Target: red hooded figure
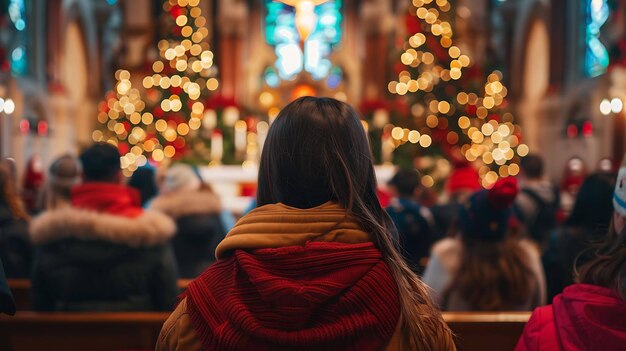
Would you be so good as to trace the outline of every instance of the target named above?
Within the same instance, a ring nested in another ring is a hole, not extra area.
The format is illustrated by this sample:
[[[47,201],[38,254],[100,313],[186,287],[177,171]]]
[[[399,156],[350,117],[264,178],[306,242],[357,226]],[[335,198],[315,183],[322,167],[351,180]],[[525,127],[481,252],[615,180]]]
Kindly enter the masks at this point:
[[[25,205],[30,213],[34,212],[36,209],[36,204],[38,196],[44,181],[43,167],[40,159],[37,155],[33,155],[28,161],[24,175],[22,197]]]
[[[536,309],[525,328],[524,333],[518,343],[515,351],[534,350],[622,350],[626,344],[626,303],[613,289],[587,284],[576,284],[566,288],[563,293],[554,298],[553,304]]]
[[[523,334],[516,347],[516,351],[535,350],[594,350],[611,351],[624,350],[626,343],[626,283],[624,279],[626,272],[626,203],[626,166],[622,166],[618,175],[613,200],[614,211],[611,227],[604,241],[591,250],[589,260],[576,269],[577,283],[564,289],[563,293],[556,296],[552,305],[541,307],[535,310],[524,330]]]

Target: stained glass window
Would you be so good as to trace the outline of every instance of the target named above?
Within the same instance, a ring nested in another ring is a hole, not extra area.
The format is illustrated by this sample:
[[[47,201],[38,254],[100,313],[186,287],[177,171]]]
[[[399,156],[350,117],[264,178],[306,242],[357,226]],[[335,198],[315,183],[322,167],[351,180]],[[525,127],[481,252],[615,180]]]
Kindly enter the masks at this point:
[[[609,64],[609,57],[607,49],[600,40],[600,29],[606,22],[609,16],[609,7],[606,0],[588,0],[586,12],[586,26],[585,41],[586,45],[585,52],[585,72],[587,76],[594,77],[603,74],[606,70]]]
[[[27,48],[27,36],[25,32],[27,28],[26,15],[26,7],[25,0],[10,0],[8,6],[8,13],[12,24],[17,31],[16,40],[11,50],[10,54],[11,70],[13,74],[20,75],[26,74],[28,69],[28,60],[26,46]]]
[[[341,5],[341,0],[286,0],[280,1],[266,0],[265,37],[268,44],[274,47],[277,58],[274,71],[265,70],[265,82],[270,86],[276,86],[280,83],[275,79],[292,80],[304,71],[309,73],[314,80],[321,80],[329,77],[333,66],[329,58],[334,48],[341,40],[341,26],[342,22]]]

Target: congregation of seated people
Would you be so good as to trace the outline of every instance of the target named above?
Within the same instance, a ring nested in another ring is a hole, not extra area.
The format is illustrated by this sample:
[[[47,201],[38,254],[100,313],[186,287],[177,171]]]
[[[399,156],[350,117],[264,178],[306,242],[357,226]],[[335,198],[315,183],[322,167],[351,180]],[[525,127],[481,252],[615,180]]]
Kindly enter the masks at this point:
[[[626,340],[626,162],[617,173],[604,167],[574,183],[565,178],[561,187],[548,180],[541,157],[532,154],[522,159],[520,176],[501,178],[487,190],[481,187],[479,173],[468,163],[456,160],[440,195],[423,185],[418,169],[402,168],[382,187],[377,184],[369,145],[358,115],[351,107],[334,99],[303,97],[284,107],[270,129],[259,164],[257,195],[249,212],[238,219],[222,206],[221,199],[193,165],[176,164],[168,168],[140,167],[128,181],[122,176],[118,148],[106,143],[93,144],[78,156],[62,155],[38,176],[32,169],[24,174],[41,180],[38,189],[20,192],[14,166],[8,158],[0,164],[0,272],[8,279],[31,279],[32,308],[38,311],[171,311],[156,343],[157,350],[289,350],[301,348],[316,350],[455,350],[454,335],[443,319],[440,311],[534,311],[518,342],[516,350],[621,350]],[[6,288],[0,275],[0,309],[14,314]],[[183,293],[176,284],[179,278],[192,280]],[[380,192],[385,192],[391,199],[384,202]]]

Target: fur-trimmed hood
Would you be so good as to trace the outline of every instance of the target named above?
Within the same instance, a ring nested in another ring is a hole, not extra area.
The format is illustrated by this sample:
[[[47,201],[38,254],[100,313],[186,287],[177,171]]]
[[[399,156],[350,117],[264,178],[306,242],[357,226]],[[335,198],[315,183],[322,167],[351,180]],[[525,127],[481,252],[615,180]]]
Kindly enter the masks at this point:
[[[33,244],[45,244],[56,240],[72,238],[92,240],[102,240],[118,244],[122,244],[134,247],[153,246],[166,243],[176,233],[176,225],[169,217],[157,211],[145,211],[140,215],[134,218],[97,212],[89,210],[68,207],[45,212],[31,220],[29,233]]]
[[[186,216],[195,215],[217,214],[221,212],[221,203],[219,197],[211,191],[185,191],[181,192],[171,193],[160,195],[151,202],[150,208],[164,213],[175,219]]]

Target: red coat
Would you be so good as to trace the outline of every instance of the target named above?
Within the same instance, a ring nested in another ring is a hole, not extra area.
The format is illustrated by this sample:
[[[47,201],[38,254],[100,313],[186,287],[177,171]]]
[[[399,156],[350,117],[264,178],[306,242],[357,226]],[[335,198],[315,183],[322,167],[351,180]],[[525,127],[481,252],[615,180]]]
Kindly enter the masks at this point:
[[[565,351],[588,350],[616,351],[626,349],[626,301],[619,297],[615,291],[608,288],[585,284],[576,284],[565,288],[563,293],[554,298],[553,305],[537,308],[532,315],[516,347],[515,351],[534,350],[561,350]]]

